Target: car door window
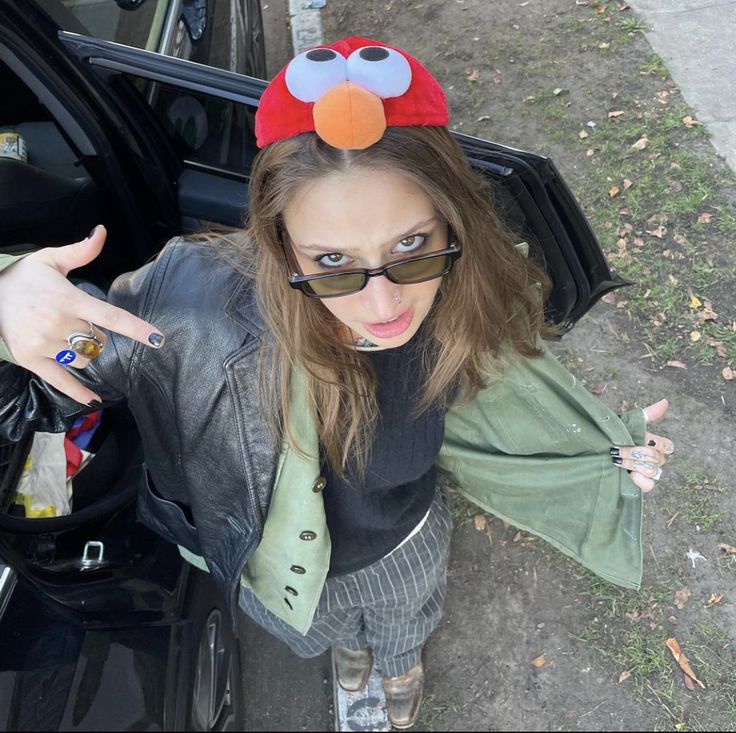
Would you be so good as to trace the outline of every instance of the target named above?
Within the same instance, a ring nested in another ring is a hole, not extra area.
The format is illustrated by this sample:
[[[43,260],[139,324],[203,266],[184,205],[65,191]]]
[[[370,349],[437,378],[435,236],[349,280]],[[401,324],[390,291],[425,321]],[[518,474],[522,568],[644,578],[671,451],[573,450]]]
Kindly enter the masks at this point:
[[[235,177],[246,179],[256,150],[254,128],[255,107],[206,93],[126,74],[142,99],[154,113],[184,165],[219,173],[226,172]]]

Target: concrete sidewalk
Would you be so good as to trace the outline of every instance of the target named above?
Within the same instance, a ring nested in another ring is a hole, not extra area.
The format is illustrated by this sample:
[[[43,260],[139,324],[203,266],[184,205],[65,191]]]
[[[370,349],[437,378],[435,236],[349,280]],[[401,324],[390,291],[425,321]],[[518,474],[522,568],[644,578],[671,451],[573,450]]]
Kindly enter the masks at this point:
[[[680,88],[686,101],[696,110],[698,119],[705,124],[712,134],[712,144],[736,171],[736,0],[634,0],[630,5],[649,25],[646,36],[653,49],[664,59],[672,77]]]

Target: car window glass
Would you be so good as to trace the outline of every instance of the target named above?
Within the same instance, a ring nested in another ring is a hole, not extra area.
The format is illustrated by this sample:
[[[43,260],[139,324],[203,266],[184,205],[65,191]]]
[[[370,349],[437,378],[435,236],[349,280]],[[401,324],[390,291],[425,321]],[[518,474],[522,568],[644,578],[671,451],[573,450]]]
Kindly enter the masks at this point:
[[[165,41],[164,30],[167,14],[173,0],[40,0],[39,4],[46,10],[63,29],[83,33],[98,38],[152,51],[167,52],[163,45]]]
[[[142,98],[152,109],[183,162],[214,171],[225,171],[238,176],[247,177],[256,150],[254,128],[254,107],[215,96],[133,76],[128,76]]]

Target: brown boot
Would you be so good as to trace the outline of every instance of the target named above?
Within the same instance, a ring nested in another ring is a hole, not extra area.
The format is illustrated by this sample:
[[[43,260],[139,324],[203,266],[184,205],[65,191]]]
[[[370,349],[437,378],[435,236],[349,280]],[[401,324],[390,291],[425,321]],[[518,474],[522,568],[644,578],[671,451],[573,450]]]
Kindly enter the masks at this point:
[[[369,678],[373,662],[373,656],[370,648],[364,648],[356,652],[340,645],[333,645],[333,656],[335,664],[335,672],[338,683],[341,688],[349,692],[356,692],[365,687]]]
[[[408,729],[413,726],[417,718],[422,698],[424,678],[424,671],[421,662],[400,677],[383,677],[383,685],[386,697],[386,702],[389,720],[393,727],[400,730]]]

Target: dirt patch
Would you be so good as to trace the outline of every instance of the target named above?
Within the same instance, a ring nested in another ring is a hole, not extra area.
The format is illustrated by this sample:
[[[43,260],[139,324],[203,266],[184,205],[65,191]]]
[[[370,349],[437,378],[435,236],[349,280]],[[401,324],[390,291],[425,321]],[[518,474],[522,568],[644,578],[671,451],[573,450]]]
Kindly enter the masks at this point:
[[[657,430],[672,437],[679,449],[658,488],[646,501],[644,588],[638,593],[620,590],[595,578],[540,541],[492,519],[481,532],[475,528],[473,508],[458,500],[446,618],[426,647],[427,695],[418,729],[431,730],[733,730],[736,723],[736,631],[736,557],[717,545],[736,545],[736,461],[731,453],[736,382],[725,378],[736,365],[736,312],[733,255],[723,244],[736,236],[736,179],[713,152],[706,134],[643,35],[644,25],[623,3],[584,4],[566,0],[503,3],[484,0],[350,0],[328,3],[323,14],[326,41],[350,34],[371,36],[404,47],[426,63],[446,88],[455,130],[550,155],[576,193],[615,269],[638,283],[597,306],[555,349],[563,362],[616,410],[670,397],[671,411]],[[676,636],[705,688],[689,689],[664,640]]]

